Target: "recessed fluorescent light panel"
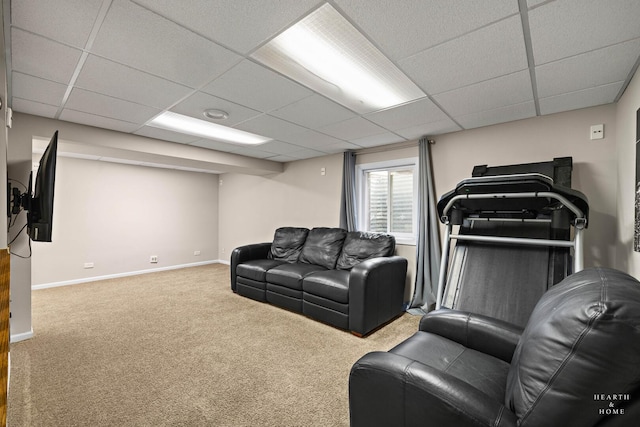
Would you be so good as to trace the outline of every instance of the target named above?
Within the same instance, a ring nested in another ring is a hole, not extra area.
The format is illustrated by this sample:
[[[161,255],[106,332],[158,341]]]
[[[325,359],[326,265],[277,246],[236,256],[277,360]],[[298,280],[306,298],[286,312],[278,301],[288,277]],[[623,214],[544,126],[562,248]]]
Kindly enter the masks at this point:
[[[251,133],[187,116],[171,112],[164,112],[148,123],[149,126],[191,135],[213,140],[238,144],[253,145],[262,144],[272,139]]]
[[[388,108],[424,97],[425,93],[406,76],[363,35],[329,4],[325,4],[309,15],[270,41],[251,55],[254,59],[304,85],[361,114]]]

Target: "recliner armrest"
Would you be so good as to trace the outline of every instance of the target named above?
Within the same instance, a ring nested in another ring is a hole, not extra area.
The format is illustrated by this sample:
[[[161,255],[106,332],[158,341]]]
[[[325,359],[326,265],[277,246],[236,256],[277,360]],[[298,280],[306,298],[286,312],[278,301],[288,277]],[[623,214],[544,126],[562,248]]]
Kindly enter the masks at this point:
[[[517,423],[516,417],[504,404],[452,375],[397,354],[382,352],[373,352],[364,356],[354,364],[351,370],[349,381],[350,427],[377,426],[407,426],[432,425],[442,427],[457,426],[482,426],[515,427]]]
[[[269,253],[272,243],[270,242],[263,242],[265,243],[260,243],[241,246],[234,249],[231,254],[230,263],[231,288],[234,293],[236,289],[236,268],[238,264],[248,261],[258,259],[266,259]]]
[[[467,347],[493,356],[510,363],[514,352],[520,338],[523,328],[498,319],[462,311],[447,309],[440,309],[426,314],[420,321],[419,330],[436,334],[449,339]]]
[[[349,329],[359,335],[365,335],[377,327],[392,319],[403,311],[404,294],[408,261],[404,258],[399,256],[391,256],[389,257],[377,257],[366,260],[354,266],[351,270],[349,278]]]

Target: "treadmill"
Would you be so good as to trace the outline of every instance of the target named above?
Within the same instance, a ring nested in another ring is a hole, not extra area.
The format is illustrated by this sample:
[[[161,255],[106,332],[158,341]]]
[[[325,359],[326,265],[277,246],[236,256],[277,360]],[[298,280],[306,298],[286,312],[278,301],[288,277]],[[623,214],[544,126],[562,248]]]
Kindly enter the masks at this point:
[[[588,203],[585,195],[571,188],[572,157],[561,157],[549,162],[544,162],[492,167],[484,165],[474,167],[471,178],[462,181],[439,200],[437,207],[441,222],[445,224],[440,272],[435,309],[445,307],[477,313],[500,319],[521,326],[525,325],[536,303],[547,290],[570,274],[583,269],[583,234],[588,222]]]

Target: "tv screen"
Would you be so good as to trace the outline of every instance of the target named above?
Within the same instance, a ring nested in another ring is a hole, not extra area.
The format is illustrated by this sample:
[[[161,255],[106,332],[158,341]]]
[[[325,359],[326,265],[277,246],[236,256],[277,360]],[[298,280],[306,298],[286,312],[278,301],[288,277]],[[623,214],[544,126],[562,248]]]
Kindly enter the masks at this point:
[[[35,185],[32,199],[30,203],[27,222],[28,234],[33,241],[51,242],[52,234],[53,211],[54,205],[55,179],[58,135],[58,131],[56,131],[50,141],[40,160],[35,180]]]

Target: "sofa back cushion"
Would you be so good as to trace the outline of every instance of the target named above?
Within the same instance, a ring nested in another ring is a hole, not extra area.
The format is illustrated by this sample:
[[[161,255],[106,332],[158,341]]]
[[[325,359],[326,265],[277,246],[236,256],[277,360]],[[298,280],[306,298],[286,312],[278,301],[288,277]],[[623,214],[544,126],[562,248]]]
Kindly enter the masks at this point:
[[[342,250],[344,240],[347,234],[346,230],[339,228],[334,228],[318,227],[310,230],[300,255],[299,262],[313,264],[322,266],[328,269],[334,269],[338,258]]]
[[[337,261],[336,269],[348,270],[357,264],[368,259],[378,257],[385,257],[393,255],[395,248],[395,238],[389,234],[354,231],[348,233],[345,240],[342,251]]]
[[[612,269],[596,268],[581,271],[571,275],[545,293],[534,309],[514,353],[507,380],[505,403],[516,415],[520,426],[530,426],[555,425],[578,426],[594,426],[600,424],[608,410],[628,407],[640,393],[640,282],[626,274]]]
[[[310,229],[295,227],[280,227],[275,232],[274,237],[268,257],[272,259],[285,261],[290,263],[297,262],[308,235]]]

